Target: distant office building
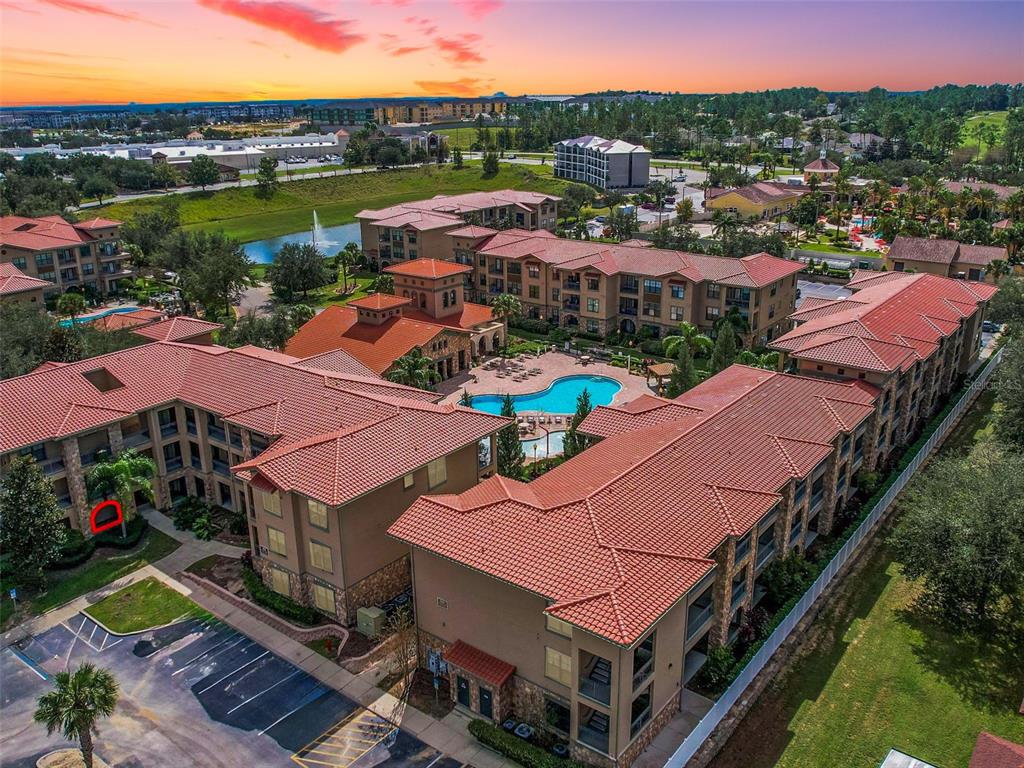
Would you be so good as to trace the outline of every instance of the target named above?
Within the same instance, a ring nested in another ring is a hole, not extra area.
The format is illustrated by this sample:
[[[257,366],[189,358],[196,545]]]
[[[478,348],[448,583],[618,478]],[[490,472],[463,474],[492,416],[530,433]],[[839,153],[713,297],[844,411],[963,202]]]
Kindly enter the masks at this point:
[[[645,187],[649,179],[650,153],[646,148],[620,140],[607,140],[601,137],[588,135],[574,139],[565,140],[555,144],[555,176],[590,184],[603,189]]]
[[[402,123],[424,124],[475,119],[478,114],[491,115],[504,114],[511,100],[507,98],[481,97],[477,98],[345,100],[315,105],[307,110],[308,117],[313,122],[329,126],[361,126],[370,122],[380,125],[392,125]]]

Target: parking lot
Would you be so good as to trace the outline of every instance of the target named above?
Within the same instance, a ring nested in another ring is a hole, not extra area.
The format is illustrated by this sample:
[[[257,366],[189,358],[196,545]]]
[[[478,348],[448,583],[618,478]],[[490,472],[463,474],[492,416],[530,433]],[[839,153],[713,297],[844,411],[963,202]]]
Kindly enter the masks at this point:
[[[460,765],[215,618],[197,618],[154,631],[123,637],[110,635],[81,613],[67,622],[0,652],[0,721],[0,765],[29,768],[41,754],[66,745],[57,733],[51,737],[31,717],[37,698],[51,687],[53,674],[87,660],[111,670],[120,684],[121,697],[114,717],[101,723],[95,751],[109,763],[127,766],[303,766],[307,768],[370,768],[374,766],[421,768],[455,768]]]

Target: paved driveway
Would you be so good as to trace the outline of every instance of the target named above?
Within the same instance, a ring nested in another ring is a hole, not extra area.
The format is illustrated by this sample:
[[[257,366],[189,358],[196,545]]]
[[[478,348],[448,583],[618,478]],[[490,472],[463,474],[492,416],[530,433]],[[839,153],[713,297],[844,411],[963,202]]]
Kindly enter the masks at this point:
[[[192,766],[303,766],[307,768],[455,768],[458,764],[220,621],[209,617],[193,619],[159,630],[123,637],[110,635],[81,613],[61,625],[2,650],[0,657],[0,765],[28,768],[42,754],[65,745],[58,735],[48,737],[43,727],[31,721],[36,699],[51,687],[52,674],[87,660],[112,670],[122,690],[115,716],[100,726],[96,752],[111,764],[151,768]]]

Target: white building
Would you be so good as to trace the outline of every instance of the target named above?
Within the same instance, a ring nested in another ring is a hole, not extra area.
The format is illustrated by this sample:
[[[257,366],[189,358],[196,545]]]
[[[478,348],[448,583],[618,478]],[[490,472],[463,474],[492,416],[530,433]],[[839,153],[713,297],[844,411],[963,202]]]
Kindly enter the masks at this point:
[[[602,189],[625,188],[640,188],[646,186],[649,179],[650,153],[645,147],[620,140],[608,140],[595,136],[584,136],[574,139],[564,140],[555,144],[555,158],[554,171],[556,176],[593,185]]]

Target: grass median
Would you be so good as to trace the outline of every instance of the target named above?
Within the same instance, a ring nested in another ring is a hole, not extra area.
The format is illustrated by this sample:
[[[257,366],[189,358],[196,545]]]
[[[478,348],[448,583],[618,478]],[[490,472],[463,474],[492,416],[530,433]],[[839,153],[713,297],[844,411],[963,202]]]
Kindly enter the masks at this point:
[[[86,609],[85,613],[111,631],[120,634],[139,632],[169,624],[187,615],[196,615],[202,611],[197,605],[177,591],[165,585],[153,577],[148,577],[112,594]]]

